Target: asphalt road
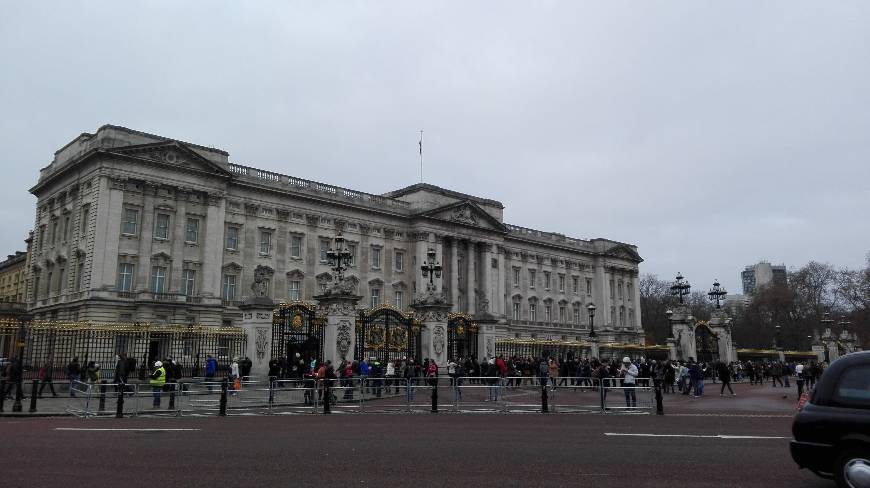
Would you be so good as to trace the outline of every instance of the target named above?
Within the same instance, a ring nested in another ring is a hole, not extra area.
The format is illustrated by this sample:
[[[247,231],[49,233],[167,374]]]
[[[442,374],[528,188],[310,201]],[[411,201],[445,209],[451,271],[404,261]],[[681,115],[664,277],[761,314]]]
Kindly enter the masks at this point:
[[[655,415],[427,414],[395,415],[334,414],[257,417],[146,419],[0,418],[0,484],[10,487],[51,486],[171,487],[279,486],[480,487],[491,486],[748,487],[830,487],[834,485],[796,467],[787,453],[791,419],[786,416]],[[705,436],[752,436],[749,439]]]

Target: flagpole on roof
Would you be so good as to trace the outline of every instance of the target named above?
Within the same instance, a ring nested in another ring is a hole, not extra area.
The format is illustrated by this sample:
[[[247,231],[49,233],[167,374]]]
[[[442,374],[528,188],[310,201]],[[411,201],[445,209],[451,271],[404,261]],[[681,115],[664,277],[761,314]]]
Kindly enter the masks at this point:
[[[423,183],[423,161],[422,146],[423,134],[423,130],[420,130],[420,138],[418,144],[419,148],[420,162],[420,182]]]

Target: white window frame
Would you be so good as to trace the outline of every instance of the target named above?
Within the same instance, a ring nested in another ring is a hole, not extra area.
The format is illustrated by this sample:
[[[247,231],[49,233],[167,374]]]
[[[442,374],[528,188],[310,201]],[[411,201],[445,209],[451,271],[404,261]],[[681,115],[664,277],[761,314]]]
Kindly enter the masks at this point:
[[[532,269],[529,269],[529,288],[535,288],[536,284],[536,270]]]
[[[194,244],[198,243],[199,227],[199,217],[187,217],[185,227],[185,242],[187,243]]]
[[[167,277],[168,267],[156,265],[152,266],[152,270],[150,284],[150,292],[157,294],[161,294],[166,293]]]
[[[298,280],[290,280],[288,287],[288,296],[290,300],[301,300],[301,282]]]
[[[236,292],[236,283],[237,275],[233,274],[224,274],[223,276],[221,294],[223,300],[230,301],[235,301]]]
[[[403,306],[403,291],[401,290],[396,290],[394,296],[395,300],[394,301],[395,307],[400,310],[402,310]]]
[[[196,291],[196,270],[188,268],[182,271],[182,292],[184,295],[191,296],[195,295]]]
[[[272,232],[268,230],[260,230],[259,241],[259,256],[269,256],[271,253],[271,242]]]
[[[371,304],[371,308],[374,308],[380,305],[380,288],[373,288],[370,290]]]
[[[535,323],[537,318],[536,314],[537,310],[536,303],[530,303],[529,306],[529,320]]]
[[[167,240],[169,239],[170,233],[171,219],[169,214],[161,212],[157,212],[155,219],[155,223],[154,238],[158,239]],[[165,217],[165,226],[161,226],[161,217]]]
[[[516,320],[520,320],[521,316],[521,304],[518,302],[513,302],[512,307],[513,305],[513,319]]]
[[[118,276],[117,291],[124,292],[131,292],[133,288],[133,282],[135,269],[135,265],[132,263],[119,263]]]
[[[394,250],[394,271],[399,272],[404,272],[404,251],[398,250]]]
[[[371,265],[372,269],[381,269],[381,254],[382,248],[377,246],[371,246]]]
[[[225,250],[236,251],[239,249],[239,242],[241,230],[241,227],[234,225],[230,225],[226,227],[227,233],[225,241]]]
[[[124,213],[122,223],[122,235],[129,236],[133,236],[137,235],[138,229],[138,222],[139,210],[134,208],[124,208]]]
[[[303,237],[299,235],[290,235],[290,257],[296,259],[301,259],[302,255],[303,242]]]

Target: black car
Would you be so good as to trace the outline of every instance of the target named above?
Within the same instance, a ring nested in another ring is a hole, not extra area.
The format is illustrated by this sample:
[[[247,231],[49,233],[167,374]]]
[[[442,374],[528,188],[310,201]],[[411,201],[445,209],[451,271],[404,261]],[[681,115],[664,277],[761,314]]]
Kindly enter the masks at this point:
[[[835,479],[840,487],[870,488],[870,351],[846,355],[835,361],[826,369],[811,395],[794,419],[792,430],[794,438],[790,444],[791,456],[800,467],[808,469],[820,476]]]

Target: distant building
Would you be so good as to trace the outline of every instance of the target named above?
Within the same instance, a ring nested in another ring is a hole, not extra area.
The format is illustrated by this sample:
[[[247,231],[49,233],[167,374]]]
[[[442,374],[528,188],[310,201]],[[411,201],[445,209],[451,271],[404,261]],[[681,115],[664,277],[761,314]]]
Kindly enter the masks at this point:
[[[24,303],[25,285],[25,274],[27,257],[27,253],[23,251],[17,251],[15,254],[9,255],[6,260],[0,262],[0,301],[5,302],[9,302]]]
[[[768,262],[763,261],[756,264],[747,266],[741,274],[744,295],[753,295],[756,290],[771,283],[787,284],[787,271],[785,265],[772,265]]]

